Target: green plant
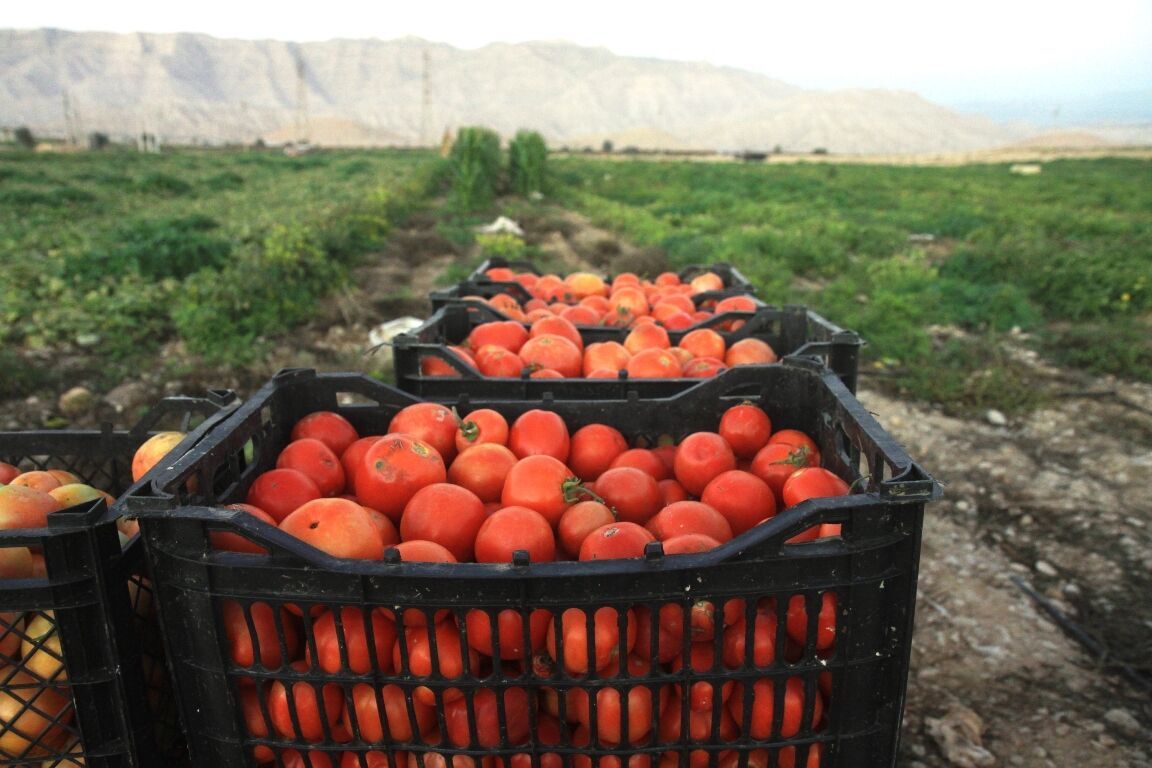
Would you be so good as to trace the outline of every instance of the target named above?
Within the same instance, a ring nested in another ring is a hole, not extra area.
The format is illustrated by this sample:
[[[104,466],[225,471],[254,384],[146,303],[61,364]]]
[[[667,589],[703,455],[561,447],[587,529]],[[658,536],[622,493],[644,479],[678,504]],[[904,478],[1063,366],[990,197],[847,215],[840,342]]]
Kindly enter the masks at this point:
[[[493,257],[502,257],[509,260],[525,259],[526,246],[522,238],[512,233],[504,232],[480,233],[475,236],[475,241],[486,258]]]
[[[490,206],[499,188],[501,161],[499,136],[492,130],[480,127],[464,127],[459,130],[449,158],[452,171],[452,184],[450,194],[451,206],[459,212],[476,211]]]
[[[521,130],[516,133],[508,148],[509,158],[508,164],[510,185],[514,193],[523,196],[528,196],[533,193],[543,193],[545,184],[547,149],[543,136],[537,132]]]
[[[182,278],[202,269],[216,270],[231,257],[232,242],[214,233],[219,229],[218,221],[201,214],[166,219],[146,219],[132,222],[117,228],[114,237],[118,245],[77,255],[69,261],[65,271],[77,281],[96,280],[131,272],[152,280],[167,278]]]

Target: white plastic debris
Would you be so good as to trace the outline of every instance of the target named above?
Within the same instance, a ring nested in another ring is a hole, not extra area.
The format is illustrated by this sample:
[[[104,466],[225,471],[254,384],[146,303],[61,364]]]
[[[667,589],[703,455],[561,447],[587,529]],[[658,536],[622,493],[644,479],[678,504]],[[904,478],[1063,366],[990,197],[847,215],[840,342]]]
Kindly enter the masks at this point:
[[[499,233],[509,233],[520,237],[524,237],[524,232],[517,222],[504,216],[500,216],[491,223],[478,228],[479,232],[488,234]]]
[[[371,329],[368,334],[369,340],[368,353],[386,362],[392,360],[392,352],[390,343],[395,336],[406,333],[420,326],[423,321],[417,318],[409,316],[405,316],[387,321]]]

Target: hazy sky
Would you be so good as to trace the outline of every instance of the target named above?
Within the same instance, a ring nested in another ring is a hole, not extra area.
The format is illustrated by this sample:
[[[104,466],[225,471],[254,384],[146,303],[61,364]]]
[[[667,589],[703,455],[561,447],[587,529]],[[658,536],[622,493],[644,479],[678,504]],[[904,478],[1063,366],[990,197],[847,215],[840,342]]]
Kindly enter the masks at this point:
[[[805,0],[784,4],[727,0],[688,3],[648,3],[590,0],[558,4],[509,0],[470,2],[376,2],[329,0],[312,4],[313,13],[300,12],[301,4],[210,0],[191,2],[94,2],[90,0],[39,0],[35,2],[6,2],[0,13],[0,28],[52,27],[89,31],[203,32],[217,37],[309,41],[337,38],[394,38],[410,35],[471,49],[491,42],[560,39],[584,45],[603,46],[618,54],[706,62],[764,73],[799,86],[816,88],[871,87],[913,90],[935,100],[953,103],[986,99],[1046,99],[1152,87],[1152,0],[1098,0],[1077,3],[1030,0],[874,0],[870,3]]]

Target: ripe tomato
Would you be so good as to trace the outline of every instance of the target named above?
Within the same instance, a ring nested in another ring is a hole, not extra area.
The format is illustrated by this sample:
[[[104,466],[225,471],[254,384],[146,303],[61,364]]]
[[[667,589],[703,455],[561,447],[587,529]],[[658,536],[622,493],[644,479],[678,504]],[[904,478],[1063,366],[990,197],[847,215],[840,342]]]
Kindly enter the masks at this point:
[[[329,673],[337,673],[344,669],[360,674],[373,672],[386,673],[391,671],[392,653],[397,633],[395,625],[390,616],[380,609],[364,609],[357,607],[346,606],[339,609],[339,627],[336,620],[337,612],[327,609],[314,621],[313,628],[315,639],[315,662],[320,669]],[[312,652],[309,648],[305,659],[312,661]],[[342,656],[341,646],[346,654],[346,661]],[[369,640],[368,627],[372,633]]]
[[[267,669],[276,669],[296,657],[300,644],[300,635],[294,617],[282,608],[277,614],[266,602],[255,602],[246,607],[233,600],[225,600],[221,602],[222,620],[232,662],[241,667],[253,667],[258,659],[261,666]]]
[[[668,349],[671,345],[667,330],[658,324],[652,323],[637,324],[627,335],[623,343],[626,350],[634,356],[645,349]]]
[[[318,694],[317,688],[311,682],[300,680],[290,684],[294,708],[289,705],[289,682],[275,679],[269,686],[267,704],[269,717],[276,732],[285,739],[297,739],[315,743],[332,737],[344,712],[344,697],[341,687],[335,683],[324,684]],[[309,671],[309,665],[304,660],[291,663],[292,670],[303,673]]]
[[[363,753],[352,751],[345,751],[340,759],[339,768],[407,768],[408,762],[408,757],[406,752],[402,750],[394,750],[391,758],[387,752],[376,750],[370,750]]]
[[[784,710],[779,732],[773,735],[772,729],[774,710],[774,684],[772,679],[762,678],[755,681],[747,692],[743,683],[737,682],[728,701],[728,708],[738,726],[742,729],[745,735],[753,739],[762,740],[792,737],[799,733],[805,708],[804,685],[802,678],[793,676],[785,681]],[[814,695],[810,703],[812,710],[811,727],[819,726],[823,711],[823,706],[819,695]],[[743,717],[744,698],[746,694],[752,697],[751,719],[746,724]]]
[[[588,616],[582,608],[569,608],[562,612],[558,636],[556,621],[550,622],[546,642],[549,655],[569,673],[575,675],[583,675],[594,669],[599,670],[607,668],[610,663],[614,671],[622,653],[626,656],[632,651],[636,637],[636,625],[634,613],[630,608],[621,613],[616,607],[604,606],[595,610],[592,616],[591,628],[593,656],[589,658]],[[623,618],[625,636],[620,635],[620,622]]]
[[[455,441],[457,451],[462,452],[471,446],[487,443],[492,443],[503,445],[507,443],[509,432],[508,422],[502,414],[492,409],[480,408],[472,411],[464,418],[458,420]]]
[[[672,478],[658,481],[658,485],[662,495],[662,507],[680,501],[688,500],[689,496],[680,483],[676,480]]]
[[[461,377],[461,371],[448,360],[453,359],[463,363],[468,367],[475,368],[476,364],[473,356],[470,351],[463,347],[455,345],[450,345],[438,350],[438,354],[431,354],[423,355],[420,359],[421,375],[432,377]]]
[[[489,344],[481,347],[475,353],[475,362],[477,370],[486,377],[505,378],[519,378],[525,367],[523,360],[515,353],[496,345]]]
[[[778,357],[770,345],[762,340],[752,337],[747,337],[731,344],[724,358],[725,363],[731,367],[743,365],[765,365],[777,362]]]
[[[582,370],[582,351],[567,338],[554,334],[541,334],[526,341],[518,353],[525,365],[534,370],[539,369],[555,370],[564,378],[579,378]]]
[[[564,511],[557,526],[557,539],[562,551],[571,558],[575,559],[585,538],[595,530],[615,522],[615,516],[609,507],[598,501],[588,500],[576,503]]]
[[[680,378],[683,374],[682,366],[678,358],[669,349],[647,348],[635,354],[628,362],[625,369],[630,377],[639,379],[658,378]]]
[[[697,680],[689,684],[688,701],[690,709],[711,714],[715,701],[723,702],[727,700],[731,693],[733,682],[731,679],[721,682],[710,680]],[[723,676],[724,670],[720,667],[716,652],[715,643],[711,641],[697,641],[691,643],[688,664],[689,668],[700,675]],[[683,656],[678,655],[672,660],[670,671],[674,673],[684,669]],[[671,698],[679,703],[683,686],[677,682],[674,686],[674,693]]]
[[[752,473],[737,469],[724,472],[712,479],[701,494],[701,501],[719,511],[727,520],[731,526],[733,535],[737,536],[777,513],[775,497],[769,485]]]
[[[809,462],[808,466],[818,466],[820,462],[820,451],[815,441],[803,431],[792,429],[780,429],[773,433],[768,440],[768,444],[784,444],[799,448],[806,449],[806,457]]]
[[[702,431],[688,435],[678,444],[674,464],[674,475],[688,493],[699,497],[708,483],[715,477],[723,472],[736,468],[736,457],[726,440],[717,433]]]
[[[445,703],[444,710],[446,733],[449,742],[458,747],[478,746],[491,748],[501,746],[504,737],[507,744],[517,744],[526,740],[530,732],[530,700],[527,692],[522,687],[509,687],[499,691],[488,688],[480,688],[475,691],[470,704],[466,698],[461,697]],[[475,725],[476,743],[472,743],[471,726]]]
[[[452,553],[443,546],[435,542],[416,539],[395,544],[394,548],[399,554],[402,562],[431,562],[452,563],[457,561]],[[419,626],[426,627],[429,622],[439,622],[449,615],[448,609],[440,609],[433,612],[430,608],[405,608],[401,613],[402,621],[406,626]]]
[[[580,546],[578,559],[582,561],[591,560],[643,557],[646,544],[655,540],[654,535],[636,523],[628,522],[612,522],[593,531],[587,535]]]
[[[370,445],[383,438],[379,435],[361,437],[348,446],[340,455],[341,464],[345,474],[345,492],[354,493],[354,474],[362,464],[364,455]]]
[[[334,496],[342,492],[345,486],[345,474],[338,456],[323,442],[314,438],[299,438],[288,443],[279,453],[276,464],[277,468],[288,468],[298,470],[314,481],[323,496]]]
[[[616,457],[611,464],[611,468],[624,467],[632,467],[640,470],[651,476],[658,481],[664,480],[670,476],[671,472],[663,460],[651,449],[643,448],[633,448],[625,451]]]
[[[269,737],[270,727],[261,709],[259,695],[254,684],[242,680],[238,686],[240,705],[246,731],[248,735],[258,739],[263,739]],[[268,747],[264,745],[256,745],[253,750],[254,757],[258,763],[266,763],[274,761],[275,753]]]
[[[679,346],[689,351],[694,358],[714,358],[720,360],[724,359],[727,347],[724,337],[716,331],[709,328],[700,328],[686,333],[680,341]]]
[[[601,742],[613,745],[624,743],[636,744],[645,739],[653,724],[653,690],[646,685],[636,684],[631,686],[606,686],[598,689],[595,694],[597,734]],[[574,687],[570,692],[571,712],[582,725],[590,728],[592,714],[589,690]],[[651,673],[651,663],[642,657],[630,654],[625,662],[630,675],[643,676]],[[613,667],[602,671],[605,677],[615,676],[616,671]],[[627,717],[627,731],[621,724],[622,715]]]
[[[720,546],[721,542],[710,536],[699,533],[688,533],[670,537],[662,542],[665,555],[690,554],[705,552]]]
[[[501,503],[505,506],[523,506],[534,510],[544,517],[549,526],[555,527],[563,513],[571,504],[580,499],[576,495],[580,484],[569,468],[562,462],[549,455],[535,455],[521,459],[508,471],[501,496]]]
[[[231,551],[258,554],[267,554],[266,549],[237,533],[229,533],[221,531],[210,532],[210,540],[213,548],[222,551]],[[266,523],[273,526],[277,525],[276,520],[259,508],[249,504],[238,503],[225,505],[225,508],[241,510]]]
[[[686,378],[708,378],[714,376],[727,368],[722,359],[710,357],[697,357],[684,366],[683,373]]]
[[[608,469],[618,456],[628,450],[628,443],[622,433],[615,428],[604,424],[594,423],[579,428],[571,436],[568,460],[568,464],[576,475],[582,479],[589,482],[598,478],[601,473]]]
[[[582,371],[585,376],[596,370],[607,370],[615,372],[626,368],[631,354],[621,343],[613,341],[588,343],[583,355]]]
[[[769,485],[776,500],[778,509],[784,507],[782,492],[784,484],[794,471],[802,467],[815,465],[810,463],[812,456],[806,447],[798,447],[785,443],[769,443],[757,452],[750,465],[749,470]]]
[[[651,753],[645,752],[637,752],[629,755],[625,758],[616,754],[606,754],[596,758],[580,753],[573,755],[571,764],[573,768],[652,768],[653,763]],[[602,746],[606,744],[601,738],[595,745],[591,744],[589,727],[581,724],[571,734],[572,744],[577,747]],[[617,746],[608,743],[607,746]]]
[[[820,597],[820,604],[816,624],[816,635],[814,646],[817,651],[827,651],[834,646],[837,624],[837,598],[835,592],[823,592]],[[793,641],[802,646],[807,644],[809,620],[805,596],[801,594],[791,596],[788,604],[786,626],[787,634]]]
[[[759,611],[754,616],[752,640],[753,644],[750,652],[747,646],[747,620],[743,614],[723,630],[722,656],[725,666],[732,669],[742,669],[750,667],[769,667],[775,662],[776,650],[777,621],[774,613]]]
[[[656,479],[640,469],[624,466],[609,469],[601,474],[595,482],[594,491],[616,514],[617,520],[643,525],[660,509],[663,499]]]
[[[399,531],[402,540],[421,539],[439,543],[451,552],[458,562],[466,562],[473,559],[473,546],[478,531],[487,518],[483,501],[471,491],[463,487],[449,483],[435,483],[419,489],[407,503],[400,519]]]
[[[729,444],[738,458],[750,459],[767,444],[771,434],[771,419],[763,409],[751,403],[742,403],[726,410],[720,421],[718,432]]]
[[[379,560],[383,557],[384,549],[378,528],[365,508],[356,502],[341,498],[314,499],[299,507],[280,522],[279,528],[284,531],[332,556],[357,559]]]
[[[698,600],[690,606],[689,613],[690,633],[693,640],[712,640],[718,632],[723,632],[724,628],[731,625],[744,615],[744,600],[739,598],[733,598],[724,602],[719,609],[714,601],[708,600]]]
[[[293,427],[290,434],[290,440],[297,440],[303,438],[315,438],[326,444],[339,457],[360,436],[353,425],[342,415],[333,411],[316,411],[301,418]]]
[[[312,479],[297,470],[284,468],[279,468],[266,471],[257,476],[250,487],[246,497],[246,502],[263,510],[279,523],[297,508],[309,501],[321,498],[323,494]]]
[[[785,481],[782,491],[783,499],[786,507],[790,507],[812,498],[818,498],[848,495],[850,491],[848,484],[829,470],[819,467],[806,467],[797,470]],[[789,543],[813,540],[819,535],[821,526],[817,525],[809,528],[788,540]]]
[[[533,322],[529,332],[531,338],[543,335],[553,335],[563,337],[572,343],[582,354],[584,349],[584,343],[579,331],[573,323],[561,315],[549,315]],[[570,308],[566,306],[565,311]]]
[[[476,535],[475,544],[475,557],[477,562],[488,563],[511,563],[516,550],[526,550],[531,562],[547,562],[555,559],[556,545],[552,527],[546,518],[535,510],[522,506],[505,506],[486,519]]]
[[[529,331],[519,322],[508,320],[483,323],[474,327],[470,332],[467,338],[467,346],[473,350],[478,350],[487,345],[496,345],[516,354],[529,337]]]
[[[509,431],[508,446],[516,456],[522,459],[528,456],[539,455],[548,455],[564,463],[569,456],[570,438],[567,426],[562,418],[554,412],[540,409],[532,409],[523,413],[513,421]]]
[[[666,603],[660,606],[655,616],[646,604],[635,607],[636,637],[633,652],[640,657],[650,660],[654,658],[660,663],[665,664],[681,654],[683,641],[684,611],[680,604]]]
[[[506,446],[494,443],[480,443],[462,451],[447,469],[447,478],[449,482],[467,489],[473,493],[485,503],[499,501],[509,472],[518,461],[517,457]]]
[[[393,667],[399,674],[410,674],[418,679],[433,676],[435,659],[437,680],[453,680],[466,674],[478,675],[479,653],[462,641],[459,630],[453,621],[446,620],[435,624],[430,635],[428,628],[423,626],[406,627],[404,632],[398,638],[393,653]],[[437,698],[432,689],[425,686],[419,686],[413,690],[413,697],[431,706],[438,706]],[[442,698],[445,702],[464,695],[458,688],[444,690]]]
[[[432,483],[444,482],[447,476],[444,462],[438,451],[426,442],[402,433],[387,435],[369,446],[364,455],[360,466],[354,474],[355,493],[362,503],[380,511],[397,521],[409,499],[421,488]]]
[[[9,463],[0,461],[0,484],[6,485],[11,483],[11,481],[21,474],[21,470],[17,467]]]
[[[547,609],[535,609],[529,612],[526,629],[523,613],[515,609],[500,610],[494,617],[487,610],[473,609],[464,616],[468,644],[482,654],[507,660],[526,659],[534,652],[543,648],[552,614]],[[492,630],[495,622],[495,634]]]
[[[659,734],[662,741],[678,742],[684,739],[697,742],[712,743],[712,727],[713,713],[710,705],[707,709],[689,708],[688,717],[687,734],[682,733],[682,703],[678,693],[668,696],[667,707],[662,707],[659,725]],[[718,735],[720,743],[729,743],[739,738],[739,728],[729,712],[722,707],[719,714],[719,731]],[[698,750],[690,754],[689,764],[690,768],[702,768],[709,765],[708,751]],[[694,686],[712,684],[697,682]],[[729,682],[724,688],[731,687]]]
[[[388,433],[404,433],[431,445],[439,453],[445,464],[450,463],[457,453],[456,440],[458,420],[454,412],[442,404],[427,402],[421,402],[404,407],[393,416],[388,427]]]
[[[306,750],[286,749],[281,753],[282,768],[336,768],[333,757],[325,750]]]
[[[412,741],[419,735],[431,731],[436,725],[436,709],[413,695],[411,700],[412,718],[409,717],[408,702],[404,689],[397,685],[391,684],[378,687],[360,682],[352,687],[353,711],[359,731],[359,741],[382,742],[387,734],[392,742],[402,743]],[[415,719],[416,730],[411,726]],[[349,732],[355,733],[350,726]]]
[[[665,506],[645,526],[661,541],[685,534],[704,534],[723,544],[733,537],[731,525],[721,513],[705,503],[690,500],[678,502]]]
[[[691,295],[713,291],[723,290],[724,286],[723,279],[713,271],[706,271],[692,278],[689,282]]]

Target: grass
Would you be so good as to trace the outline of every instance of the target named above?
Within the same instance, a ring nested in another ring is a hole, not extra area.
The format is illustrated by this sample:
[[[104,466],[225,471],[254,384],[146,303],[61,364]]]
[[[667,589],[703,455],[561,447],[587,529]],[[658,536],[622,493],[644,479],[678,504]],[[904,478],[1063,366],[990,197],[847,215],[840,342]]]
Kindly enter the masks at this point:
[[[1014,176],[1000,163],[954,167],[919,167],[836,164],[745,164],[643,161],[617,162],[572,158],[554,161],[565,202],[638,244],[662,249],[674,265],[725,260],[744,271],[768,303],[804,303],[866,338],[865,368],[886,368],[891,385],[904,394],[962,411],[993,406],[1025,410],[1039,402],[1033,380],[1011,360],[993,352],[1012,328],[1026,330],[1038,348],[1061,363],[1145,381],[1152,380],[1150,325],[1152,289],[1152,162],[1124,159],[1049,161],[1039,177]],[[960,330],[965,340],[941,345],[931,332],[938,325]]]

